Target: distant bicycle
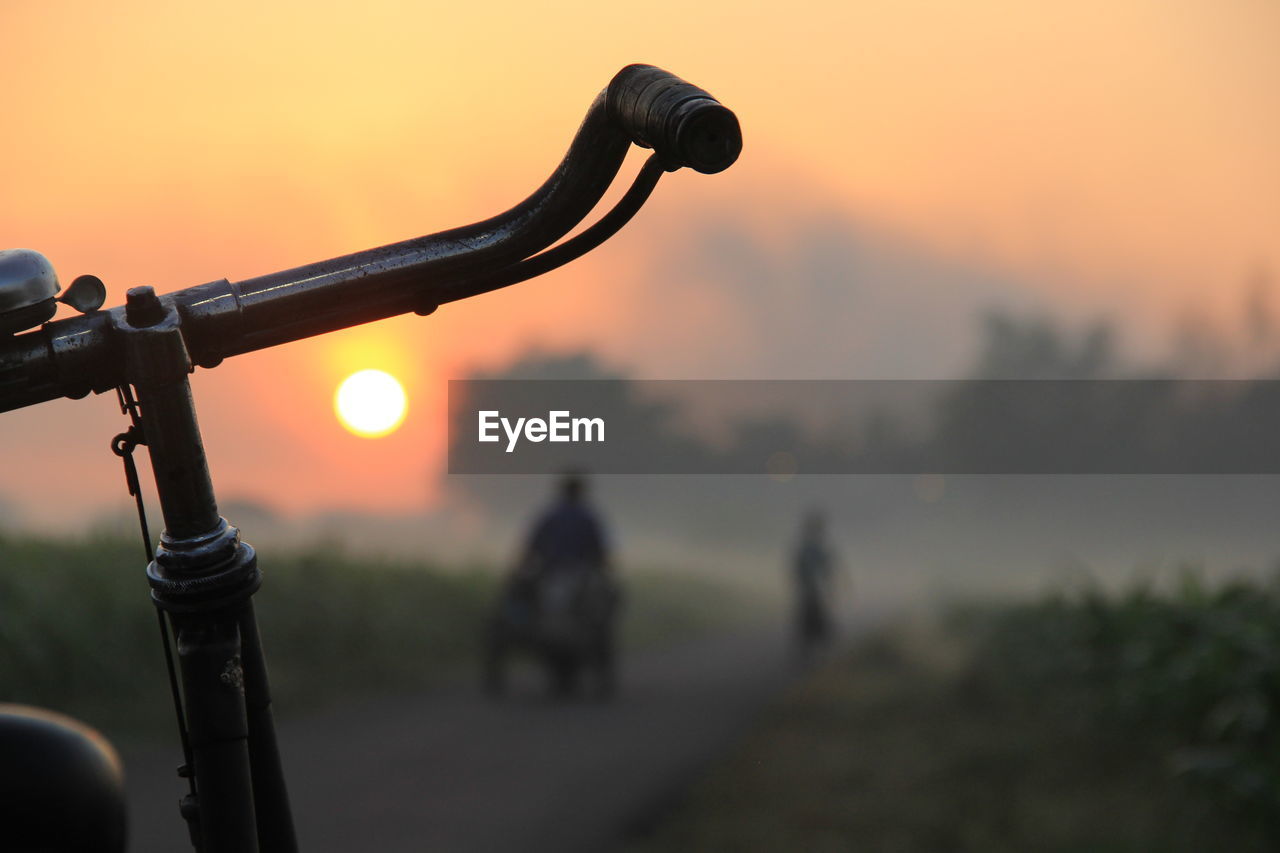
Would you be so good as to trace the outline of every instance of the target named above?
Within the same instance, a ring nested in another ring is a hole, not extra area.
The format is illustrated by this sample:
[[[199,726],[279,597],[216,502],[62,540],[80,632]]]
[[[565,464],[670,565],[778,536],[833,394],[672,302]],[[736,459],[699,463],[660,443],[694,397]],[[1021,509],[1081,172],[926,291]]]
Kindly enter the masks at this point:
[[[514,577],[505,585],[485,630],[482,674],[486,690],[495,697],[505,694],[511,658],[521,655],[531,657],[543,666],[550,693],[561,698],[576,693],[587,675],[590,687],[601,697],[610,697],[616,692],[616,627],[620,594],[613,579],[596,571],[568,570],[552,572],[538,580]]]

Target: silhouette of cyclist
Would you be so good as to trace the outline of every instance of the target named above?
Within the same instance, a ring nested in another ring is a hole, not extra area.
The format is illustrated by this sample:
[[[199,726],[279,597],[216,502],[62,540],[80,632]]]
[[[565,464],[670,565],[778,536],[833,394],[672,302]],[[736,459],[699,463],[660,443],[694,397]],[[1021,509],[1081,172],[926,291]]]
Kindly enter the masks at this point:
[[[827,538],[825,519],[820,511],[810,511],[803,520],[799,540],[792,557],[791,566],[797,599],[797,637],[802,650],[810,650],[826,643],[831,638],[832,622],[830,611],[832,592],[837,566],[837,557]]]
[[[556,694],[571,693],[583,668],[595,673],[597,689],[605,697],[615,691],[614,617],[622,597],[611,571],[611,555],[602,520],[585,498],[586,484],[581,474],[567,474],[559,483],[557,500],[535,521],[505,591],[497,620],[491,626],[484,674],[489,691],[496,693],[503,691],[503,661],[508,647],[525,647],[540,651],[549,665]]]
[[[586,484],[581,474],[567,474],[560,482],[558,500],[540,516],[530,532],[519,566],[519,572],[529,578],[539,578],[549,573],[577,571],[603,573],[610,569],[610,557],[607,539],[601,519],[585,499]]]

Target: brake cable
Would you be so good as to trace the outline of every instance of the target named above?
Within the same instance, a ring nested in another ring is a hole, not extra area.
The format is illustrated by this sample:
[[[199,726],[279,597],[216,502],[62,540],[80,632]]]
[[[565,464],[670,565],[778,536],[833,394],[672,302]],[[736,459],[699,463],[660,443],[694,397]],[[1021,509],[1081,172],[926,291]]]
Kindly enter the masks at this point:
[[[566,264],[600,245],[620,230],[635,214],[649,197],[667,167],[658,155],[654,154],[645,162],[631,186],[613,208],[588,228],[560,244],[502,269],[491,275],[464,281],[450,291],[445,301],[452,301],[498,289],[548,272]],[[140,482],[133,454],[137,446],[147,444],[138,403],[129,384],[116,387],[121,412],[129,416],[131,423],[128,429],[114,437],[111,443],[112,452],[123,461],[127,492],[135,501],[144,548],[148,564],[155,560]],[[196,796],[195,778],[192,769],[192,754],[170,637],[171,628],[165,612],[154,600],[164,652],[165,661],[184,759],[179,775],[187,779],[192,799]]]
[[[503,268],[489,275],[466,280],[449,289],[441,303],[451,302],[492,291],[533,278],[558,268],[594,249],[618,232],[640,209],[653,191],[659,179],[669,168],[656,152],[647,159],[631,185],[615,206],[589,227],[573,237],[549,249]]]
[[[155,560],[140,482],[133,454],[136,447],[147,444],[137,401],[130,386],[122,385],[116,389],[121,412],[129,416],[131,423],[126,431],[115,436],[111,442],[112,452],[123,461],[128,494],[135,500],[143,543],[148,565]],[[196,795],[195,778],[192,769],[192,755],[170,638],[170,626],[165,612],[154,599],[171,693],[176,715],[184,762],[178,773],[187,779],[192,798]]]
[[[619,231],[643,205],[668,167],[656,152],[647,159],[631,185],[614,207],[588,228],[560,244],[500,270],[493,274],[462,282],[450,291],[445,301],[454,301],[494,290],[538,276],[564,265],[597,247]],[[115,436],[111,443],[112,452],[123,460],[127,491],[135,500],[147,563],[155,561],[141,488],[133,453],[137,446],[147,444],[137,401],[129,385],[121,385],[116,390],[121,412],[130,416],[131,424],[126,431]],[[157,603],[156,610],[185,763],[179,774],[188,779],[192,796],[196,794],[190,744],[171,645],[170,628],[165,612]]]

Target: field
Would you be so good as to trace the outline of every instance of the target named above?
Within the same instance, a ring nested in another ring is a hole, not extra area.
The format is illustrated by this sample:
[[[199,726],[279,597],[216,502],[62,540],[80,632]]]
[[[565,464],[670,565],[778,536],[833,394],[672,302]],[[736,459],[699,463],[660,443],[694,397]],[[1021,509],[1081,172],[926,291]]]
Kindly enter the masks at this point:
[[[294,709],[371,693],[420,689],[459,670],[470,676],[483,624],[498,583],[498,574],[490,567],[440,567],[424,563],[366,558],[332,547],[263,558],[264,583],[255,600],[277,705]],[[45,706],[85,719],[111,733],[135,734],[168,729],[172,714],[155,611],[149,601],[139,543],[108,538],[63,542],[9,535],[0,539],[0,700]],[[714,583],[670,571],[624,572],[627,599],[622,626],[624,647],[676,641],[759,612],[758,604]]]
[[[1209,588],[1190,573],[1176,588],[1157,591],[1143,586],[1112,596],[1090,588],[1025,604],[961,608],[928,623],[902,625],[865,640],[854,651],[820,668],[775,705],[750,739],[698,786],[651,836],[634,842],[632,853],[708,850],[905,851],[1135,851],[1272,850],[1280,839],[1280,586],[1271,582],[1237,582]]]

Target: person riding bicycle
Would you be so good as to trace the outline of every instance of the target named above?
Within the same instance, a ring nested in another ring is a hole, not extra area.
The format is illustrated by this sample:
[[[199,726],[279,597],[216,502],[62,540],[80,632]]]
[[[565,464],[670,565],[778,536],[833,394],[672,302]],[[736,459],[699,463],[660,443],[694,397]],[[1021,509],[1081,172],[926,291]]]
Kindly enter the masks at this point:
[[[603,524],[598,514],[585,500],[586,484],[583,475],[572,473],[564,476],[559,485],[559,498],[538,519],[531,530],[517,568],[518,574],[537,580],[553,572],[581,571],[603,573],[609,570],[609,547]]]
[[[532,527],[503,594],[496,620],[490,625],[485,666],[485,681],[492,692],[502,692],[504,650],[514,645],[539,650],[550,664],[554,689],[559,693],[571,693],[579,670],[584,666],[596,673],[598,690],[606,696],[614,691],[614,618],[621,595],[611,571],[611,554],[603,522],[585,497],[586,483],[580,474],[568,474],[559,482],[557,499],[540,515]]]
[[[810,649],[829,640],[832,630],[831,605],[832,589],[839,560],[827,537],[825,519],[822,513],[815,510],[806,515],[802,524],[800,537],[792,557],[791,566],[797,599],[797,617],[798,639],[803,649]]]

